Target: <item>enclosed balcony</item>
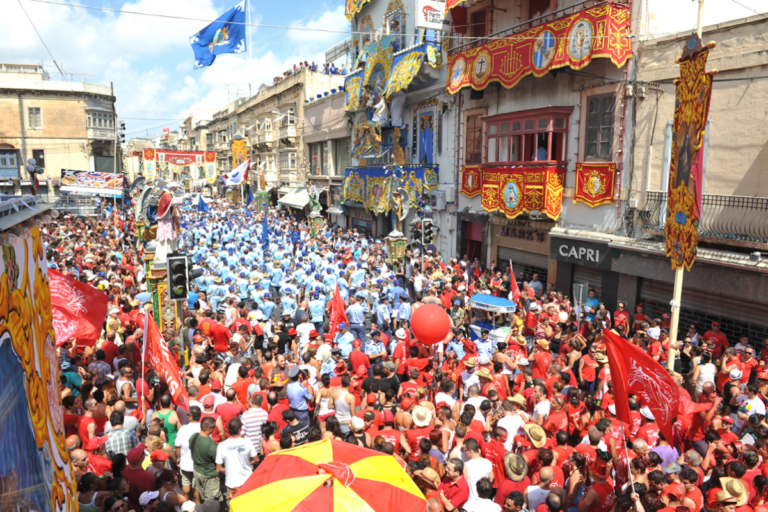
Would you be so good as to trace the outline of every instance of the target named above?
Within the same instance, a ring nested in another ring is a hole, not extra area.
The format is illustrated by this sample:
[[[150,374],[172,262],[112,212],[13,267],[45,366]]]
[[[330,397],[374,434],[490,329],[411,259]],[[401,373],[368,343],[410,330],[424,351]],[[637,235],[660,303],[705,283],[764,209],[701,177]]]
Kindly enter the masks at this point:
[[[733,196],[704,194],[702,200],[702,212],[699,230],[699,240],[704,242],[760,249],[768,249],[768,197]],[[647,198],[645,206],[638,212],[645,232],[660,236],[664,236],[664,225],[666,220],[667,192],[656,191],[646,193]]]

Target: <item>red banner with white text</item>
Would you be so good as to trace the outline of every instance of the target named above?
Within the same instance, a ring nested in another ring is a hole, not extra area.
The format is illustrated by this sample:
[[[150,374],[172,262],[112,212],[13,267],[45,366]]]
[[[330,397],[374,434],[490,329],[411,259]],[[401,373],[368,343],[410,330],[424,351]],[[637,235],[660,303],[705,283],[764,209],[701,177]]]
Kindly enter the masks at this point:
[[[57,346],[76,338],[87,340],[98,340],[106,317],[109,305],[108,295],[93,287],[61,274],[55,270],[49,269],[49,274],[51,301],[54,329]]]
[[[163,377],[168,385],[174,404],[182,407],[188,409],[189,398],[181,379],[179,368],[169,351],[167,344],[163,338],[159,328],[154,319],[153,315],[149,314],[146,318],[147,331],[145,335],[145,340],[144,349],[145,353],[144,358],[155,371],[158,375]]]

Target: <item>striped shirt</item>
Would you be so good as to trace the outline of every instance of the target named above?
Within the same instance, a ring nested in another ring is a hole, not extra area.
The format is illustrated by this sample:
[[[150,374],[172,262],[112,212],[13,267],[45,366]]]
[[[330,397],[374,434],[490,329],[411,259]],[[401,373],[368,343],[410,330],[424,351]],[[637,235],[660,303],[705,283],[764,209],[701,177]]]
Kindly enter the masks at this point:
[[[262,435],[261,426],[268,421],[268,413],[259,407],[260,408],[252,408],[244,412],[241,416],[243,424],[243,428],[242,432],[245,437],[251,440],[257,453],[260,453],[260,444],[263,436]]]

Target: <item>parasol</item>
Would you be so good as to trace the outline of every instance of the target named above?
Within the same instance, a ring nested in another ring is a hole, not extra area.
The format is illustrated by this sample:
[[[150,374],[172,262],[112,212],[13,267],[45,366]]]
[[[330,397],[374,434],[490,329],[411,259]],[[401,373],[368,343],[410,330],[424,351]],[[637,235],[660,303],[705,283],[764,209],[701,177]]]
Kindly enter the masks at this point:
[[[231,512],[324,512],[341,511],[400,512],[425,510],[426,502],[421,492],[392,456],[347,443],[331,440],[324,440],[295,448],[281,451],[268,455],[240,489],[230,503]]]

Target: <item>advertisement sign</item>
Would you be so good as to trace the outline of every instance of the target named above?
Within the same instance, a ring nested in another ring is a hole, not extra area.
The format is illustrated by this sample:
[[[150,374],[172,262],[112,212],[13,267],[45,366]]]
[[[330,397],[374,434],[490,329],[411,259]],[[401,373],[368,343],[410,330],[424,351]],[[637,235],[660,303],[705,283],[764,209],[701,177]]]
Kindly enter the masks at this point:
[[[612,258],[610,255],[611,250],[607,244],[594,243],[571,239],[551,237],[550,254],[550,258],[560,261],[596,268],[600,268],[610,270]]]
[[[124,184],[124,176],[120,174],[103,173],[97,172],[61,169],[61,184],[60,193],[63,195],[72,195],[106,197],[122,197],[122,188]]]
[[[417,0],[417,8],[415,18],[415,25],[417,29],[419,28],[442,31],[448,31],[451,25],[445,19],[445,3],[432,0]]]

